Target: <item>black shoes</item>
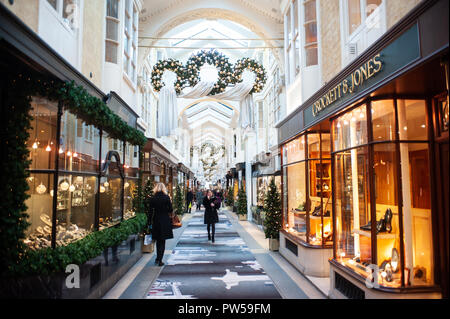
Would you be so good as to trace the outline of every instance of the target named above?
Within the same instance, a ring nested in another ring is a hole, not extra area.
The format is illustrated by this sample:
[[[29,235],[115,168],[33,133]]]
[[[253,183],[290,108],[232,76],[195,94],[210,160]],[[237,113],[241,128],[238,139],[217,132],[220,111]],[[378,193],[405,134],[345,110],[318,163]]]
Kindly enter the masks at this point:
[[[392,210],[388,208],[385,213],[385,217],[376,222],[376,234],[387,231],[389,234],[392,230],[392,223],[391,225],[393,215]],[[369,221],[368,224],[361,226],[360,229],[370,231],[371,229],[371,221]]]
[[[320,216],[321,212],[321,207],[320,205],[316,207],[315,207],[313,212],[310,214],[313,216]]]
[[[214,237],[212,237],[212,243],[216,242],[215,241]]]
[[[165,263],[162,262],[162,260],[156,259],[155,262],[155,264],[159,266],[163,266]]]

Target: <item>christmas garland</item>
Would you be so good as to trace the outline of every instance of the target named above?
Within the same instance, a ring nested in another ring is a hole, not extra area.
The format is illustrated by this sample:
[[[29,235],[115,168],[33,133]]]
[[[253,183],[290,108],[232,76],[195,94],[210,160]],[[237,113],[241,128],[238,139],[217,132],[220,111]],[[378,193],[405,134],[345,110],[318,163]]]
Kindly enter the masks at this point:
[[[182,64],[177,60],[170,58],[166,60],[161,60],[156,63],[153,68],[152,73],[152,84],[155,91],[159,92],[163,86],[162,77],[164,71],[168,70],[173,72],[177,75],[177,80],[174,85],[176,93],[179,95],[184,87],[185,81],[185,70]]]
[[[197,53],[192,55],[188,60],[186,64],[186,78],[190,86],[195,86],[200,80],[199,74],[200,72],[200,68],[206,63],[216,67],[218,70],[218,78],[217,82],[214,87],[210,93],[210,95],[213,95],[224,92],[226,87],[230,84],[234,84],[236,82],[233,76],[233,70],[228,58],[224,55],[216,50],[212,49],[208,51],[203,50]]]
[[[233,75],[237,82],[242,82],[242,75],[244,70],[247,69],[255,73],[256,77],[255,79],[255,83],[252,89],[249,94],[261,92],[267,80],[267,76],[264,67],[254,60],[249,58],[242,58],[236,62],[234,69],[234,73]]]
[[[223,93],[229,84],[235,84],[242,81],[242,74],[245,69],[249,69],[250,71],[254,72],[256,76],[254,85],[249,94],[261,92],[267,80],[267,76],[264,67],[255,60],[248,58],[243,58],[237,61],[233,68],[229,62],[229,58],[216,50],[212,49],[208,51],[203,50],[191,56],[187,61],[184,67],[179,61],[170,58],[166,60],[160,60],[154,65],[152,73],[152,84],[155,91],[159,92],[163,86],[162,77],[165,70],[173,71],[177,76],[177,80],[175,84],[175,90],[179,95],[185,86],[195,86],[200,80],[200,68],[205,64],[210,64],[218,69],[218,79],[209,95],[213,95]]]

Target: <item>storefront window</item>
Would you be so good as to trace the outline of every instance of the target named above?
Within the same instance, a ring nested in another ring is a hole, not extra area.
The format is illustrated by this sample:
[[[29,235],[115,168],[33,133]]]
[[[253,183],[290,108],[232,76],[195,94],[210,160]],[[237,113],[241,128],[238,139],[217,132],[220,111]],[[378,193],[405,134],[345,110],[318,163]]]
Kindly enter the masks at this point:
[[[58,150],[59,158],[59,169],[68,171],[93,172],[98,172],[99,148],[99,130],[91,125],[87,125],[73,114],[67,111],[63,113],[61,124],[61,140],[60,149]]]
[[[52,197],[54,193],[53,184],[54,174],[39,174],[31,173],[27,180],[29,188],[27,193],[30,197],[25,202],[27,209],[26,213],[30,216],[27,221],[31,224],[26,231],[26,237],[24,242],[30,249],[39,249],[49,247],[51,246],[52,214],[53,201]]]
[[[331,176],[330,145],[330,133],[318,133],[312,132],[307,133],[283,146],[284,157],[288,159],[283,162],[288,165],[283,168],[284,183],[283,200],[285,210],[284,215],[285,221],[284,226],[285,230],[297,236],[303,241],[312,245],[332,244],[332,202],[331,193],[332,189]]]
[[[387,100],[371,101],[372,123],[368,123],[372,131],[373,141],[355,132],[363,126],[351,125],[352,120],[360,108],[355,109],[333,120],[334,160],[336,231],[336,247],[335,256],[339,262],[365,277],[370,273],[365,268],[372,263],[379,268],[377,279],[379,285],[392,288],[434,284],[433,265],[433,248],[431,208],[431,196],[429,152],[427,120],[427,103],[423,100]],[[341,129],[345,120],[350,124],[347,133]],[[371,220],[371,208],[374,212],[375,220]],[[376,241],[371,240],[372,236],[376,236]],[[365,116],[362,111],[361,120]],[[370,199],[371,193],[375,197]],[[398,203],[402,203],[401,210]]]
[[[56,216],[57,221],[56,228],[56,243],[58,246],[65,245],[71,242],[81,239],[94,229],[95,211],[95,203],[97,187],[97,176],[84,176],[78,175],[60,174],[58,178],[58,186]]]
[[[368,147],[361,147],[338,153],[334,155],[335,205],[336,225],[336,244],[338,261],[351,268],[357,272],[366,276],[365,267],[371,263],[371,247],[361,246],[360,238],[362,235],[361,226],[370,225],[370,210],[368,184]]]
[[[31,122],[31,128],[29,132],[30,136],[28,140],[27,145],[31,162],[29,169],[54,169],[55,162],[56,146],[57,109],[57,105],[54,103],[41,98],[34,97],[31,104],[33,108],[31,112],[33,119]]]
[[[333,121],[334,151],[347,149],[353,147],[367,143],[367,126],[366,105],[361,105],[363,106],[358,107],[338,118],[337,120]]]

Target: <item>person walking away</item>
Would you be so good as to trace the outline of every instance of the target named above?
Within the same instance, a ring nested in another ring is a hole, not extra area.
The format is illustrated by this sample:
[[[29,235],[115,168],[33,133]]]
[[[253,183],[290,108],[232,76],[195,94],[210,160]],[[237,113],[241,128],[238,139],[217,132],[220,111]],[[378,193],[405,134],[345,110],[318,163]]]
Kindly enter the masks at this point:
[[[165,248],[165,240],[174,238],[173,234],[171,217],[173,216],[173,208],[171,200],[167,193],[166,186],[162,183],[157,183],[153,190],[154,195],[149,202],[149,216],[152,226],[152,237],[156,242],[156,246],[157,254],[155,264],[162,266],[164,266],[163,259]]]
[[[217,208],[217,200],[213,195],[213,193],[209,190],[208,190],[206,195],[203,200],[203,204],[205,208],[204,218],[204,222],[207,226],[208,236],[208,240],[212,240],[212,243],[216,242],[215,241],[215,224],[219,221],[218,217]],[[212,230],[212,235],[211,233]]]
[[[196,210],[201,210],[201,206],[203,201],[203,192],[199,189],[198,188],[196,195],[196,201],[197,205]]]
[[[194,194],[193,193],[189,187],[186,197],[186,209],[188,213],[191,213],[191,209],[193,201]]]

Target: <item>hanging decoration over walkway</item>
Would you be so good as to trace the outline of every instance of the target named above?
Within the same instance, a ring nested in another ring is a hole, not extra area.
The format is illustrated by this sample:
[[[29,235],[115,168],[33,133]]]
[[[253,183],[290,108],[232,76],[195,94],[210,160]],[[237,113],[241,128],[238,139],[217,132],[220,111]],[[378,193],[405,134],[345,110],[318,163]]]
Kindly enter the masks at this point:
[[[156,92],[160,92],[158,127],[158,137],[171,135],[177,127],[177,98],[196,99],[212,95],[217,99],[239,101],[240,105],[240,125],[243,129],[254,126],[253,111],[253,99],[250,94],[262,92],[267,79],[264,67],[255,60],[248,58],[241,59],[232,67],[227,57],[216,50],[212,49],[208,51],[203,50],[191,56],[184,67],[178,60],[169,59],[160,61],[154,66],[152,74],[152,84]],[[200,74],[202,68],[207,66],[217,69],[217,79],[201,79]],[[189,86],[191,90],[183,90]]]

